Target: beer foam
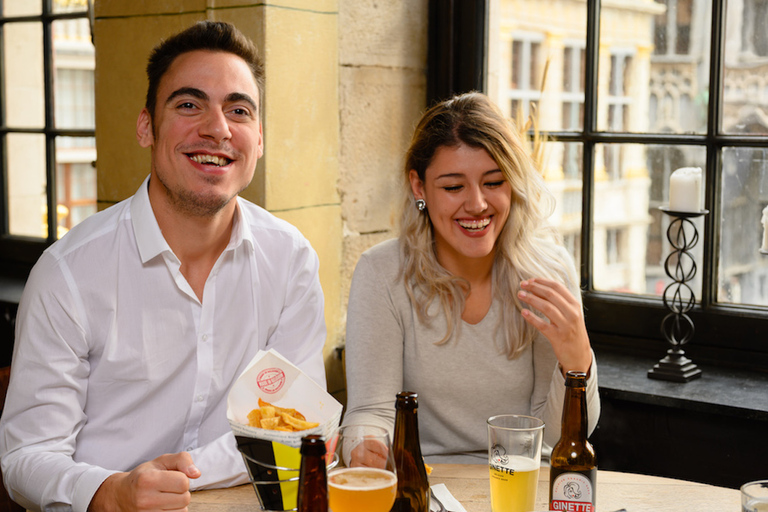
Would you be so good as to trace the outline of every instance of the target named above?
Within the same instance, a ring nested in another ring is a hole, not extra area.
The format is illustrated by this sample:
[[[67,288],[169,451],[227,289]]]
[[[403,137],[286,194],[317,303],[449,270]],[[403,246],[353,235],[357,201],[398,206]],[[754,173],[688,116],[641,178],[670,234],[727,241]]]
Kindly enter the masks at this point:
[[[522,472],[525,471],[533,471],[539,469],[539,464],[533,459],[527,457],[516,455],[508,456],[508,461],[501,463],[498,460],[491,463],[492,466],[498,466],[513,470]]]
[[[349,490],[369,490],[382,489],[390,487],[396,482],[396,475],[392,472],[380,469],[363,467],[355,467],[351,468],[344,468],[332,471],[328,477],[328,481],[329,485],[339,488]]]

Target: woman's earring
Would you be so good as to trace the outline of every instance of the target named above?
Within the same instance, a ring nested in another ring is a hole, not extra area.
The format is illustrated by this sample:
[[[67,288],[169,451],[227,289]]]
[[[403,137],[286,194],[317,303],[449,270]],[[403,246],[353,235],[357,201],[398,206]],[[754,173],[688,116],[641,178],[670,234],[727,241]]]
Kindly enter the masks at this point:
[[[415,201],[416,207],[420,212],[425,210],[426,208],[426,203],[424,199],[418,199]]]

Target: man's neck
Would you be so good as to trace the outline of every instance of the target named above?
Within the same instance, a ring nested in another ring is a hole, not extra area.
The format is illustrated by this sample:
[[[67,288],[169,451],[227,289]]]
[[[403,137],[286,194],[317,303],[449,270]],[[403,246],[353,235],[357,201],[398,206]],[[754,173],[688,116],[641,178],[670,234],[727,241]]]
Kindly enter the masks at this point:
[[[150,203],[164,238],[181,263],[180,271],[185,277],[198,298],[202,302],[205,283],[214,265],[230,241],[237,202],[234,198],[223,208],[214,215],[206,216],[193,216],[175,209],[165,201],[153,200],[150,193]]]

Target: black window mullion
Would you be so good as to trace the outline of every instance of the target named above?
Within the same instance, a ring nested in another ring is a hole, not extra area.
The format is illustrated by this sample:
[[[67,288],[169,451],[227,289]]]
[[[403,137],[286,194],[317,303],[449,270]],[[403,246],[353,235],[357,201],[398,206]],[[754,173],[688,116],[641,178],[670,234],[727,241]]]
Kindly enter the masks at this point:
[[[56,239],[58,221],[57,214],[56,174],[55,137],[53,132],[55,127],[54,111],[54,103],[55,97],[53,59],[49,57],[53,55],[52,20],[46,18],[43,23],[44,78],[45,114],[46,177],[47,201],[48,243],[53,243]],[[44,3],[43,12],[44,16],[48,14],[51,6],[49,0]]]
[[[711,28],[709,91],[718,91],[718,94],[709,94],[707,136],[707,172],[705,178],[705,204],[710,209],[710,214],[706,216],[704,224],[704,234],[702,288],[701,306],[706,310],[717,301],[720,235],[721,201],[722,150],[724,146],[720,128],[722,122],[724,69],[724,48],[725,2],[712,1]]]
[[[593,290],[593,253],[592,249],[594,180],[594,174],[592,170],[594,166],[597,122],[597,92],[599,51],[600,7],[600,0],[587,0],[587,15],[585,78],[583,160],[581,251],[581,286],[583,290]]]
[[[0,135],[0,194],[0,198],[8,198],[7,138],[7,133],[3,131]],[[5,110],[6,100],[5,77],[5,66],[4,51],[0,51],[0,127],[6,128],[6,114]],[[9,232],[9,201],[3,200],[3,206],[0,210],[0,237],[5,237]],[[0,42],[4,41],[4,24],[0,24]],[[4,8],[2,0],[0,0],[0,13]]]
[[[429,105],[448,98],[453,95],[474,90],[486,92],[486,52],[488,25],[489,0],[430,0],[429,5],[428,49],[429,59],[427,74],[427,104]]]

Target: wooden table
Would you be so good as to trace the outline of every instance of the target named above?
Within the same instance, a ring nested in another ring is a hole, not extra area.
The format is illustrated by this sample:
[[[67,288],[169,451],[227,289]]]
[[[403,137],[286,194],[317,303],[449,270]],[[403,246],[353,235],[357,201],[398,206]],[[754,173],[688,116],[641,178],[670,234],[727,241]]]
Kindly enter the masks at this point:
[[[740,494],[738,490],[718,487],[697,483],[665,478],[608,471],[598,471],[597,491],[597,512],[613,512],[624,508],[628,512],[738,512],[740,508]],[[443,483],[468,512],[490,512],[489,477],[487,465],[472,465],[435,464],[430,479],[430,484]],[[256,512],[260,510],[258,499],[251,485],[245,485],[236,488],[195,492],[192,496],[192,503],[189,508],[189,512]],[[541,467],[537,499],[537,510],[547,510],[549,472],[547,467]]]

